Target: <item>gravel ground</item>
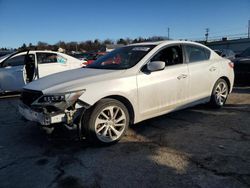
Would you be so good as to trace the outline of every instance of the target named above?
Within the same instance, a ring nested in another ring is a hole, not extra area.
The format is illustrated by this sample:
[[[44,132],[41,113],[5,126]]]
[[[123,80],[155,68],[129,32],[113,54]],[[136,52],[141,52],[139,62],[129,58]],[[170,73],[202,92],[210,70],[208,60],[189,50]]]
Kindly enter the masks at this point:
[[[227,103],[223,109],[217,110],[211,109],[204,105],[191,108],[152,119],[133,126],[128,130],[127,134],[118,144],[107,147],[95,147],[88,144],[84,141],[80,142],[74,139],[74,134],[64,130],[54,132],[51,136],[46,135],[35,123],[23,121],[17,110],[18,98],[0,98],[0,187],[30,187],[34,188],[39,187],[69,187],[73,188],[88,187],[195,187],[209,188],[226,187],[232,188],[250,187],[250,87],[241,88],[235,88],[233,93],[229,97]]]

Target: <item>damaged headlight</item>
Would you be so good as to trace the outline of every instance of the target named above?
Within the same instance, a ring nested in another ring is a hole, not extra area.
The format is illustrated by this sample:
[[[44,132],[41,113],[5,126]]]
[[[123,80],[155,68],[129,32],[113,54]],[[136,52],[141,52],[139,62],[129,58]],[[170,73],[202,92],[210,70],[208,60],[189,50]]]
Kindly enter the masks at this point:
[[[83,90],[72,92],[66,93],[65,96],[65,100],[68,106],[69,106],[73,105],[76,101],[86,90],[85,89]]]
[[[35,105],[40,105],[49,106],[53,106],[57,107],[61,109],[65,109],[65,108],[69,107],[75,103],[76,101],[86,90],[84,89],[85,90],[74,91],[61,94],[46,94],[41,97],[32,104]]]

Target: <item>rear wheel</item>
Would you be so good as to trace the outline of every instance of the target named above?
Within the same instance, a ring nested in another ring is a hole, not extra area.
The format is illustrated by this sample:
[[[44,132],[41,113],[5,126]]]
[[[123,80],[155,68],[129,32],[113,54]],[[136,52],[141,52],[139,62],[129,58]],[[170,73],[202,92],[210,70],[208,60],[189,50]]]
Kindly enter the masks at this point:
[[[213,107],[218,108],[222,107],[225,103],[227,99],[229,91],[229,89],[228,85],[224,79],[219,79],[215,84],[213,89],[212,94],[210,101],[210,103]]]
[[[115,143],[121,139],[125,132],[128,126],[129,122],[129,114],[127,109],[124,104],[123,104],[119,101],[112,99],[102,99],[102,100],[98,102],[95,106],[84,115],[85,116],[83,121],[82,122],[83,131],[84,131],[86,135],[88,140],[95,143],[104,144],[110,144]]]

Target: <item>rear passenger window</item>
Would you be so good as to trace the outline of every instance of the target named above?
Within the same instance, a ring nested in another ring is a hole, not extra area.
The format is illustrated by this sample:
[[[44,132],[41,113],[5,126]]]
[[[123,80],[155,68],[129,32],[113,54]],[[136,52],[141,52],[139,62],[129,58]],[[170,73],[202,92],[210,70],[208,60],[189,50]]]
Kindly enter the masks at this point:
[[[66,63],[67,60],[61,56],[55,53],[37,53],[37,58],[38,64],[51,63]]]
[[[196,46],[186,45],[188,46],[185,46],[186,51],[187,55],[188,58],[190,63],[195,62],[208,60],[210,57],[210,51],[202,47]]]
[[[154,61],[164,61],[166,66],[174,65],[178,64],[182,64],[183,62],[183,58],[182,51],[180,47],[181,46],[172,46],[164,49],[157,53],[151,60],[151,62]]]

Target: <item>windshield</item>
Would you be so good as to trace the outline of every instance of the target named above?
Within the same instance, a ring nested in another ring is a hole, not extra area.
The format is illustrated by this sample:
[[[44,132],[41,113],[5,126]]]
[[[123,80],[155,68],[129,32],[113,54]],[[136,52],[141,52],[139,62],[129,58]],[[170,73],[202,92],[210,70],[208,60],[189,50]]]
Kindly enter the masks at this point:
[[[106,69],[119,69],[117,70],[123,69],[127,69],[132,67],[138,63],[147,53],[155,47],[155,45],[136,45],[134,46],[128,46],[117,49],[101,57],[91,64],[87,66],[87,68]]]

